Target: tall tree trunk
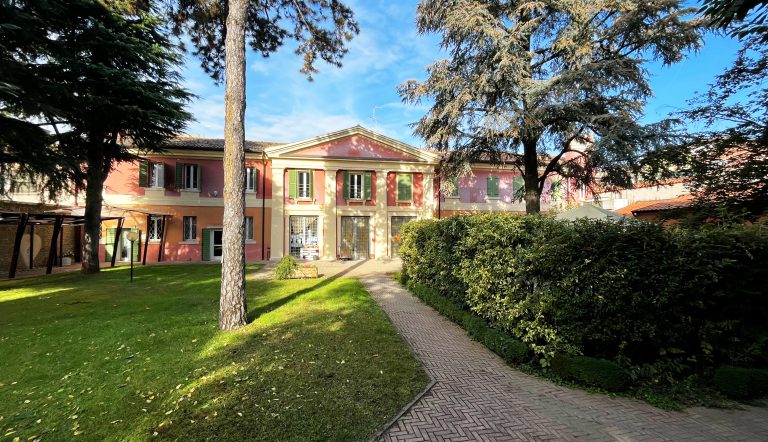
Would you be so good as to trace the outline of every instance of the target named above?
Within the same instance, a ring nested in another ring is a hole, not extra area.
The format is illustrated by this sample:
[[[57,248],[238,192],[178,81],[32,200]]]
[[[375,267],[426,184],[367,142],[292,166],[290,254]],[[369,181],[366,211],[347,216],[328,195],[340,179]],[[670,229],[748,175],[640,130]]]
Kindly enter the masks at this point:
[[[525,192],[526,214],[536,214],[540,213],[540,196],[538,182],[538,162],[536,146],[537,146],[537,140],[523,140],[524,152],[523,156],[524,168],[524,178]]]
[[[245,81],[245,22],[247,11],[248,0],[229,0],[226,26],[225,57],[225,136],[223,165],[224,169],[224,184],[223,199],[224,203],[222,268],[219,325],[221,330],[235,330],[245,325],[247,321],[247,311],[245,281],[244,230],[245,214],[244,116],[246,104]]]
[[[88,161],[86,175],[86,183],[84,233],[83,250],[81,268],[82,273],[96,273],[100,271],[99,260],[99,242],[101,227],[101,215],[103,199],[103,184],[106,176],[104,162],[104,151],[101,139],[92,136],[88,146]]]

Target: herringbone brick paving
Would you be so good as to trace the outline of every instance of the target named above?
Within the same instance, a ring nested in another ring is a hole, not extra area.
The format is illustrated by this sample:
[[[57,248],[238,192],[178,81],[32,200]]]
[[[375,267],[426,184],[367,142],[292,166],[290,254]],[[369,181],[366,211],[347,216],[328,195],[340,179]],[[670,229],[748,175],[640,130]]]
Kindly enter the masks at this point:
[[[374,271],[359,271],[350,275],[358,277],[391,318],[400,333],[410,344],[428,372],[437,381],[436,385],[381,437],[389,441],[424,441],[577,440],[663,441],[674,440],[710,441],[768,440],[768,412],[765,408],[747,407],[742,410],[724,410],[696,408],[681,412],[664,411],[638,401],[565,388],[512,369],[501,359],[465,334],[463,330],[417,299],[388,276]]]

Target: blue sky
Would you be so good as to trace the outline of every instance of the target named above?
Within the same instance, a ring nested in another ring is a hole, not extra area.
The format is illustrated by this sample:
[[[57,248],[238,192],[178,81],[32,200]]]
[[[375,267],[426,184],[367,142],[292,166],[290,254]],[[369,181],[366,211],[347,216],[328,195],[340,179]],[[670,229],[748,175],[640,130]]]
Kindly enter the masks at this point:
[[[428,108],[403,105],[396,91],[397,85],[409,79],[426,79],[425,67],[445,55],[439,51],[437,35],[418,35],[415,28],[416,0],[346,0],[360,24],[360,34],[351,42],[342,69],[322,64],[313,82],[308,82],[299,71],[301,59],[293,53],[291,45],[287,45],[267,59],[249,51],[247,73],[246,139],[252,140],[291,142],[360,124],[414,146],[422,146],[421,140],[413,136],[409,124],[415,122]],[[684,107],[687,100],[704,91],[716,74],[733,61],[739,44],[731,39],[708,35],[700,52],[690,54],[684,61],[670,67],[648,64],[655,97],[648,102],[644,121],[652,122]],[[188,106],[197,121],[189,123],[188,134],[223,138],[224,112],[224,90],[202,72],[197,59],[188,54],[183,72],[185,87],[200,97]]]

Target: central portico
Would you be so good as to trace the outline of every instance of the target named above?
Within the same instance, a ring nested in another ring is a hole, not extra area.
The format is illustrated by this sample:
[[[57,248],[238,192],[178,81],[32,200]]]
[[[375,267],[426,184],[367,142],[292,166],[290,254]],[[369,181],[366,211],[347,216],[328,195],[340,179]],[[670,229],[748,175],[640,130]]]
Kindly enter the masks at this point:
[[[272,161],[273,180],[271,234],[271,259],[278,259],[289,254],[301,259],[317,254],[324,260],[376,258],[385,260],[397,252],[399,228],[407,221],[432,217],[435,197],[434,173],[439,159],[437,155],[416,148],[358,126],[352,128],[290,144],[268,148],[266,152]]]

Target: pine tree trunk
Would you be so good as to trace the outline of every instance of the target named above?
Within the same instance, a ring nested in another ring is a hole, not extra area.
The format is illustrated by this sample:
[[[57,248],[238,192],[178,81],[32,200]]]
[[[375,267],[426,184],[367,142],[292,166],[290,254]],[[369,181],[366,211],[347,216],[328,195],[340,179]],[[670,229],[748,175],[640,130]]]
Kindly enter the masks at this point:
[[[245,214],[244,114],[246,105],[245,80],[245,23],[248,0],[229,0],[226,26],[225,57],[225,106],[224,181],[223,200],[224,204],[223,223],[223,243],[219,327],[223,330],[235,330],[245,325],[247,321],[247,310],[245,284],[244,228]]]
[[[540,195],[538,183],[538,162],[536,146],[538,140],[523,140],[524,152],[524,178],[525,192],[526,214],[536,214],[540,213]]]
[[[81,271],[86,274],[100,272],[99,257],[99,240],[101,228],[101,215],[103,199],[102,191],[105,178],[104,161],[104,150],[100,140],[94,139],[89,142],[88,151],[88,161],[86,175],[87,182],[86,184],[84,232]]]

